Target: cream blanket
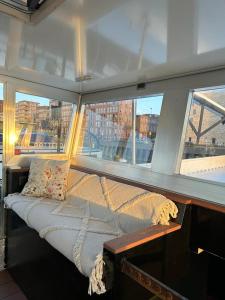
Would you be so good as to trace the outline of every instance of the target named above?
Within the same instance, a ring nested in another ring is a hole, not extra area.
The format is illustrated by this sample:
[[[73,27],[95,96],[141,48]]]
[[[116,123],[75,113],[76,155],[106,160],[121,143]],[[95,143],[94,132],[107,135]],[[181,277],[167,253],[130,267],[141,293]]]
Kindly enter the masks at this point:
[[[82,274],[89,277],[89,294],[95,293],[100,294],[105,292],[105,286],[102,280],[104,263],[103,258],[103,246],[104,242],[110,240],[128,232],[135,231],[150,225],[159,224],[168,224],[171,215],[174,219],[177,214],[177,208],[173,202],[161,195],[148,192],[142,189],[120,183],[95,175],[89,175],[78,171],[72,170],[69,176],[69,188],[67,194],[66,201],[62,202],[43,198],[28,197],[17,194],[12,194],[5,198],[6,207],[13,209],[30,227],[38,231],[40,236],[46,239],[49,243],[73,262]]]

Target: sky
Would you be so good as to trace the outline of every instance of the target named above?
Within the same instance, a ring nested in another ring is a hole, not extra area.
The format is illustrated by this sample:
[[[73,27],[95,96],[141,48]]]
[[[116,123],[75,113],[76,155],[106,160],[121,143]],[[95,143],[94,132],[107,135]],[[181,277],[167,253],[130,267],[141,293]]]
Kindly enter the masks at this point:
[[[142,98],[137,99],[136,112],[137,115],[145,114],[149,114],[148,113],[160,115],[161,108],[163,99],[163,95],[157,95],[159,96],[154,96]]]
[[[3,100],[3,85],[4,84],[0,83],[0,100]]]
[[[16,102],[18,102],[24,100],[30,100],[28,101],[32,100],[32,101],[40,103],[40,105],[49,105],[49,99],[37,96],[27,94],[16,92]]]
[[[159,95],[157,96],[153,96],[142,98],[137,99],[137,110],[136,114],[138,115],[143,114],[148,114],[148,113],[160,115],[160,111],[161,109],[163,99],[163,95]],[[16,95],[16,101],[29,100],[35,101],[40,103],[40,105],[49,105],[49,99],[41,97],[17,92]],[[0,83],[0,100],[4,99],[3,98],[3,84]]]
[[[16,102],[18,102],[24,100],[32,100],[32,101],[40,103],[40,105],[49,105],[49,99],[37,96],[27,94],[16,92]],[[0,100],[3,100],[3,85],[4,84],[0,83]]]

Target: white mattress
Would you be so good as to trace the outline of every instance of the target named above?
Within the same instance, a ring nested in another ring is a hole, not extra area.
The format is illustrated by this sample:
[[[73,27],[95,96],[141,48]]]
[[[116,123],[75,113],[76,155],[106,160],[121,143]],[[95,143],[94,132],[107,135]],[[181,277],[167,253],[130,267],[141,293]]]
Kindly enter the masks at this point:
[[[40,200],[34,197],[29,197],[18,194],[14,194],[5,198],[6,205],[14,210],[28,225],[30,227],[36,230],[43,237],[56,249],[64,255],[71,261],[74,262],[74,246],[77,240],[79,231],[81,227],[81,219],[68,216],[56,215],[52,213],[59,205],[62,202],[54,200],[48,200],[43,198]],[[83,263],[82,273],[87,276],[89,276],[94,265],[93,262],[95,261],[96,257],[102,250],[103,243],[107,240],[114,239],[117,235],[113,233],[112,227],[108,224],[104,222],[104,230],[107,234],[99,233],[101,225],[96,221],[90,221],[90,225],[93,231],[96,230],[96,232],[86,233],[86,243],[90,239],[98,240],[98,243],[93,243],[91,247],[86,246],[84,241],[81,253],[81,261],[89,261],[90,263]],[[49,227],[53,229],[48,231]],[[110,230],[113,234],[109,234]],[[45,234],[46,229],[47,229],[47,233]]]
[[[5,198],[5,203],[7,207],[13,209],[29,226],[37,231],[41,237],[46,239],[52,246],[73,262],[82,274],[89,277],[89,293],[95,292],[99,294],[105,292],[105,287],[102,281],[103,267],[103,243],[117,237],[127,232],[134,231],[153,224],[167,224],[171,216],[176,218],[177,208],[173,202],[161,195],[148,192],[142,189],[126,185],[94,175],[89,175],[78,171],[74,171],[69,173],[66,201],[49,200],[51,199],[30,197],[19,194],[12,194]]]

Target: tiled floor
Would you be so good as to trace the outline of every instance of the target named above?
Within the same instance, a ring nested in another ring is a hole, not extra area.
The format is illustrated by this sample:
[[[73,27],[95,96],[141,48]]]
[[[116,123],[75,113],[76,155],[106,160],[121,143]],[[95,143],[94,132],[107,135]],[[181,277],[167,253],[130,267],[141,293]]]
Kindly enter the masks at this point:
[[[27,300],[27,299],[22,292],[18,286],[14,281],[10,275],[6,270],[0,272],[0,300]]]

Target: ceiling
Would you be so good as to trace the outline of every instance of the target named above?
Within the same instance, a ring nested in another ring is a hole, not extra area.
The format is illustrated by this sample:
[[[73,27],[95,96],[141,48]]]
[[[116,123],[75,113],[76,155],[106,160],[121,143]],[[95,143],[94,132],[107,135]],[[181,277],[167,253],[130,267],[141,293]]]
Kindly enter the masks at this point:
[[[221,66],[225,65],[225,0],[220,0],[118,0],[66,0],[49,15],[36,25],[27,24],[0,12],[0,73],[28,80],[79,92],[85,92],[138,82],[150,80],[182,73]],[[80,83],[75,80],[82,75],[91,75],[93,79]]]

